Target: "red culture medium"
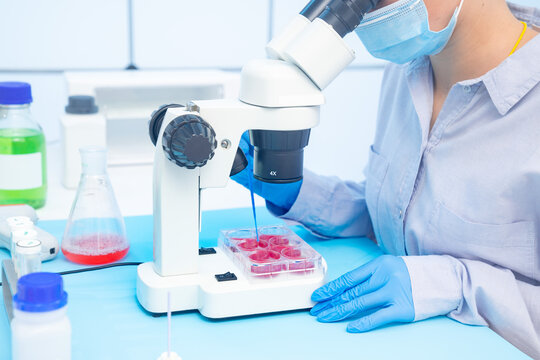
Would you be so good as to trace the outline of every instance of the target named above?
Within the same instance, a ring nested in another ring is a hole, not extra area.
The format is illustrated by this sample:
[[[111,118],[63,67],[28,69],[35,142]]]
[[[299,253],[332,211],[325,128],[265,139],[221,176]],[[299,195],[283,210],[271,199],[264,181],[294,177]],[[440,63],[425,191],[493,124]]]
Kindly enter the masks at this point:
[[[111,263],[121,259],[128,253],[129,249],[128,242],[122,237],[114,235],[90,235],[87,236],[76,238],[72,240],[69,249],[62,247],[62,252],[67,259],[78,264],[91,265],[97,265]]]

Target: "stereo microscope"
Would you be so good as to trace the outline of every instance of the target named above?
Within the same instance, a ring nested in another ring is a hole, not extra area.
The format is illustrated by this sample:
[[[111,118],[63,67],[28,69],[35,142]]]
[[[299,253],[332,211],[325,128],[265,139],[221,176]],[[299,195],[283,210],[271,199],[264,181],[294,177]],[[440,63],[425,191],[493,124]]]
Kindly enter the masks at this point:
[[[199,249],[199,233],[201,225],[200,198],[202,189],[225,187],[230,177],[247,166],[245,156],[238,147],[242,133],[249,130],[254,152],[253,176],[258,180],[275,183],[288,183],[302,180],[303,150],[308,143],[310,130],[319,123],[320,107],[324,102],[322,91],[354,60],[354,54],[342,38],[357,27],[365,13],[373,9],[380,0],[312,0],[282,32],[267,45],[268,59],[251,61],[242,68],[239,98],[235,100],[215,100],[193,101],[186,106],[174,105],[164,106],[153,114],[150,124],[150,136],[156,147],[154,161],[154,248],[153,261],[138,266],[137,297],[141,305],[150,313],[166,313],[169,293],[172,311],[198,309],[202,315],[211,318],[220,318],[307,308],[312,307],[311,293],[325,283],[326,265],[322,259],[322,270],[302,276],[269,279],[256,282],[244,275],[231,258],[218,247],[208,254],[205,249]]]

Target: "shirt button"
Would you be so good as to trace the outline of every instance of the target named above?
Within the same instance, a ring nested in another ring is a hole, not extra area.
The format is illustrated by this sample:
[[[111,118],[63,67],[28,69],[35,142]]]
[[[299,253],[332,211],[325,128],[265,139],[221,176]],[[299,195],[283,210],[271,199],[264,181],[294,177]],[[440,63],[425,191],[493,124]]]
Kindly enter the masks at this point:
[[[402,219],[403,217],[403,212],[401,209],[399,212],[399,218]]]
[[[466,93],[470,93],[471,91],[471,87],[467,85],[465,86],[463,87],[465,88],[463,88]]]

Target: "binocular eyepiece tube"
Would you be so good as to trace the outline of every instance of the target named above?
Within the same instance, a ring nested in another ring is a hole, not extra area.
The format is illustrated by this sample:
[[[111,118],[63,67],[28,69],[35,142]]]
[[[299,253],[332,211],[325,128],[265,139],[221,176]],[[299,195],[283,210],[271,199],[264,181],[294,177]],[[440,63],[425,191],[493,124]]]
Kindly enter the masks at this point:
[[[359,24],[363,18],[364,14],[374,9],[381,0],[313,0],[299,13],[311,21],[318,17],[333,27],[336,32],[342,37],[353,31]]]

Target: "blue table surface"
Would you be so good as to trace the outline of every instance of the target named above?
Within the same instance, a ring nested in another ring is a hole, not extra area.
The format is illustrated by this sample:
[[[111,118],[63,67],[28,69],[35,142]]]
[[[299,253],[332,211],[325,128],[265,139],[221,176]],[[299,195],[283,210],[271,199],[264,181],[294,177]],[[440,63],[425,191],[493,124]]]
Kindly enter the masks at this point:
[[[206,319],[196,311],[174,313],[172,319],[172,347],[184,360],[197,359],[338,359],[346,358],[363,359],[394,359],[398,358],[431,359],[524,359],[529,358],[488,328],[463,325],[444,317],[408,324],[392,325],[365,334],[350,334],[346,332],[346,322],[327,324],[318,323],[306,310],[295,311],[221,320]],[[154,317],[143,311],[136,299],[136,266],[129,266],[63,276],[69,297],[68,313],[72,326],[73,359],[156,359],[167,348],[167,317]],[[377,246],[366,238],[356,238],[324,240],[315,237],[300,227],[293,227],[295,231],[325,257],[328,264],[329,279],[333,279],[381,254]],[[203,212],[200,246],[216,246],[219,230],[252,226],[251,208]],[[125,218],[131,249],[124,261],[150,261],[152,257],[152,216]],[[0,310],[0,359],[10,359],[10,330],[5,311]],[[43,264],[43,271],[63,271],[82,267],[67,261],[61,254],[55,260]],[[61,239],[65,221],[41,221],[39,226]],[[282,223],[263,208],[258,208],[259,225]],[[0,249],[0,258],[8,257],[8,253]]]

